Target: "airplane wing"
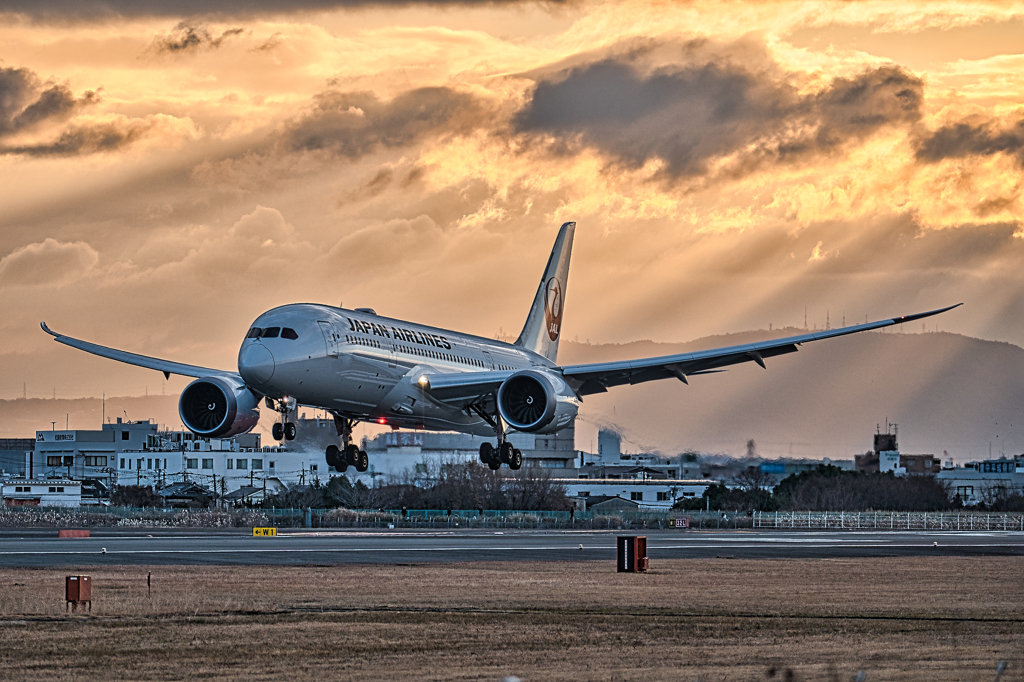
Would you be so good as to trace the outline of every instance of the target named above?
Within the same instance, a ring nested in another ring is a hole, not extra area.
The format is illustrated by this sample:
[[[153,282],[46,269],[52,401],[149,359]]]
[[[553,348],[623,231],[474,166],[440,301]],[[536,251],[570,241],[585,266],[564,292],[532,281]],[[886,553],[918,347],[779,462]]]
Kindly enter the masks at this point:
[[[196,378],[216,376],[241,380],[237,372],[233,372],[202,367],[169,361],[119,350],[91,343],[56,333],[49,328],[45,322],[41,322],[41,328],[47,333],[53,336],[57,342],[85,351],[92,354],[130,364],[162,372],[168,379],[170,374],[174,374]]]
[[[957,304],[942,309],[841,328],[755,343],[689,353],[633,360],[566,366],[562,368],[563,375],[576,390],[580,396],[607,391],[609,387],[674,377],[686,383],[688,376],[725,371],[721,368],[745,362],[754,362],[765,368],[765,359],[797,351],[803,343],[887,327],[928,317],[942,313],[962,305]]]

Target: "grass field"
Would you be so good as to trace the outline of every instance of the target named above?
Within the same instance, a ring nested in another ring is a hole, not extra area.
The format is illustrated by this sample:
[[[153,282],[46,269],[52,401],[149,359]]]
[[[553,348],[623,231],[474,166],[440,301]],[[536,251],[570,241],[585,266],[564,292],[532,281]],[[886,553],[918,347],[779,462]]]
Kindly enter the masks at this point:
[[[611,562],[487,563],[336,567],[169,567],[81,570],[94,578],[92,614],[66,614],[63,599],[64,570],[0,570],[0,678],[15,680],[166,680],[208,678],[231,680],[498,680],[511,675],[526,680],[851,680],[863,669],[867,680],[994,680],[998,661],[1008,662],[1003,680],[1024,680],[1024,561],[1015,557],[809,560],[659,560],[648,574],[616,574]],[[147,596],[146,578],[152,570],[153,596]]]

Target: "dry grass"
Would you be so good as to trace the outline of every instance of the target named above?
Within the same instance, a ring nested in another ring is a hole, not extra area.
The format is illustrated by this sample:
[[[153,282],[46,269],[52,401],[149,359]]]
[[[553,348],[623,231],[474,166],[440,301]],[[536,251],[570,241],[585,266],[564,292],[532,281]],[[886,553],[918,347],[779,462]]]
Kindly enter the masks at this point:
[[[616,574],[611,563],[480,563],[447,565],[303,567],[168,567],[82,570],[94,577],[94,607],[91,615],[65,615],[62,570],[0,570],[0,677],[7,679],[351,679],[498,679],[511,674],[527,680],[743,680],[774,679],[851,680],[858,670],[868,670],[868,680],[992,680],[998,660],[1010,663],[1004,680],[1024,679],[1024,590],[1019,582],[1024,562],[1017,558],[921,558],[764,561],[724,560],[659,561],[648,575]],[[146,572],[153,570],[153,597],[146,596]]]

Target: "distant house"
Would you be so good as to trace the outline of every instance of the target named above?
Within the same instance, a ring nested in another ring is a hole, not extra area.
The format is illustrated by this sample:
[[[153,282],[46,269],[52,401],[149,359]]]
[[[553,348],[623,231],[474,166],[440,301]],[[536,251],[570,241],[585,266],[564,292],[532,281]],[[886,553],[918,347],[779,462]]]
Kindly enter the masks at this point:
[[[208,489],[194,482],[188,481],[170,484],[156,492],[164,499],[167,506],[176,507],[206,506],[213,497],[213,493]]]
[[[618,496],[611,496],[599,495],[585,498],[586,502],[586,511],[605,512],[634,511],[638,509],[639,505],[636,501],[628,500]]]
[[[262,502],[265,496],[265,491],[263,487],[247,486],[242,486],[236,490],[222,496],[221,499],[225,502],[231,504],[256,504]]]
[[[82,505],[82,483],[78,481],[55,479],[44,479],[40,480],[26,479],[12,479],[2,484],[1,494],[4,506],[76,507]]]

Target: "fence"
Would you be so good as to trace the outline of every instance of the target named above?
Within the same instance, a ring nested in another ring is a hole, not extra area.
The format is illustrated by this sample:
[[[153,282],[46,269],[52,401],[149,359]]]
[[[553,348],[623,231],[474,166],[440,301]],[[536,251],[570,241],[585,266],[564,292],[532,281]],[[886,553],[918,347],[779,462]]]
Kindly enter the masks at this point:
[[[991,531],[1024,531],[1024,513],[977,513],[923,512],[754,512],[751,527],[769,529],[839,529],[862,530],[869,529],[890,530]]]
[[[679,527],[676,522],[681,518],[690,529],[868,530],[1024,531],[1024,513],[923,512],[752,512],[629,510],[613,513],[554,511],[463,510],[408,510],[392,509],[370,510],[329,509],[180,509],[101,507],[75,508],[0,507],[0,527],[171,527],[220,528],[266,526],[285,528],[416,528],[436,529],[475,528],[512,529],[649,530]]]

